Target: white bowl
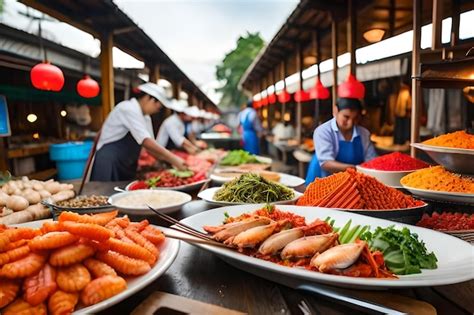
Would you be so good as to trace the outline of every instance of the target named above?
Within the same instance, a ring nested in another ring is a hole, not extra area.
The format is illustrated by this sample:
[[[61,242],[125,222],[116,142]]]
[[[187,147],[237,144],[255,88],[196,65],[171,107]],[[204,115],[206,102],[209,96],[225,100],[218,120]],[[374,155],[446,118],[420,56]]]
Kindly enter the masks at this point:
[[[374,177],[379,181],[388,186],[395,188],[403,188],[399,180],[405,176],[417,170],[401,171],[386,171],[366,168],[359,165],[357,165],[356,168],[358,172]]]
[[[147,204],[162,213],[171,213],[180,210],[183,205],[192,200],[192,198],[189,194],[178,191],[166,190],[135,190],[133,191],[122,192],[111,196],[108,201],[109,203],[117,208],[124,213],[138,215],[154,215],[155,213],[148,208]],[[140,200],[136,204],[124,205],[120,203],[120,200],[128,196],[132,196]],[[149,201],[145,200],[151,195],[167,200],[164,204],[158,206]]]

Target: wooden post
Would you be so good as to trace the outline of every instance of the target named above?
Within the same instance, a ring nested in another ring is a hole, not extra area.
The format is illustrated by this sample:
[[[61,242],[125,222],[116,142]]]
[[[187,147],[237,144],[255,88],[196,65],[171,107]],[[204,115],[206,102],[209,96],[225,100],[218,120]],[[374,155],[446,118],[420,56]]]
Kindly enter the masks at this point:
[[[356,20],[355,9],[353,4],[354,0],[348,0],[348,9],[347,32],[347,44],[348,50],[350,54],[350,74],[356,75],[355,74],[356,69],[355,47],[356,42],[355,37],[357,28],[356,24]]]
[[[0,137],[0,171],[4,171],[8,170],[8,158],[7,149],[5,143],[5,141],[3,137]]]
[[[441,41],[442,31],[442,23],[443,0],[433,0],[432,21],[432,44],[431,48],[432,50],[439,49],[442,47]]]
[[[101,38],[101,51],[100,55],[101,69],[101,88],[102,110],[102,119],[104,122],[107,116],[113,108],[115,103],[114,96],[114,82],[113,59],[112,53],[113,43],[113,36],[112,32],[107,34],[103,34]]]
[[[333,114],[337,113],[336,112],[337,96],[338,74],[338,64],[337,60],[338,50],[338,43],[337,24],[336,19],[334,14],[332,15],[331,28],[331,49],[333,64],[333,79],[332,94],[332,98]]]
[[[283,60],[282,64],[281,73],[282,78],[283,82],[283,91],[286,91],[286,85],[287,67],[286,60]],[[286,112],[286,102],[284,103],[282,103],[282,108],[281,112],[282,122],[284,122],[284,116]]]
[[[172,84],[172,92],[173,98],[178,99],[180,99],[181,86],[181,82],[179,81],[173,81]]]
[[[296,69],[299,75],[299,81],[298,85],[300,91],[303,91],[303,78],[302,74],[303,68],[303,63],[302,52],[300,43],[296,43]],[[299,143],[301,142],[302,126],[302,107],[301,100],[298,100],[296,106],[296,139]]]
[[[319,35],[317,31],[313,31],[312,33],[312,37],[313,53],[314,53],[316,57],[317,75],[317,80],[320,80],[320,62],[321,58],[320,53],[320,39]],[[320,99],[315,99],[315,111],[314,115],[315,123],[315,127],[319,126],[320,116],[319,112],[320,108]]]
[[[451,47],[453,47],[457,45],[459,38],[460,15],[460,11],[459,0],[453,0],[452,3],[452,22],[450,43]]]
[[[149,68],[150,73],[149,76],[149,81],[157,84],[159,79],[160,79],[160,68],[159,64],[153,64],[155,65],[150,65]]]
[[[419,78],[420,74],[420,54],[421,32],[421,0],[413,0],[413,38],[412,61],[412,96],[411,119],[411,134],[410,139],[411,143],[416,143],[420,141],[419,132],[420,123],[419,124],[421,93]],[[412,146],[410,150],[412,158],[416,156],[416,150]]]

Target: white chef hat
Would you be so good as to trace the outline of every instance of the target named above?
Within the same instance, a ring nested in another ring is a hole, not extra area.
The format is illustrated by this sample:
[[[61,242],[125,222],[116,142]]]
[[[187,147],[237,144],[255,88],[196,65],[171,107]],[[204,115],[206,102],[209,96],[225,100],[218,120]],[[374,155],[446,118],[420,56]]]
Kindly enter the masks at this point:
[[[187,107],[184,112],[187,115],[191,117],[196,118],[200,117],[200,112],[198,107],[196,106],[190,106],[192,107]]]
[[[153,97],[162,103],[165,107],[170,108],[171,108],[171,102],[166,95],[166,92],[163,87],[151,82],[147,82],[138,86],[138,89],[143,92]]]
[[[169,108],[175,111],[180,113],[185,112],[185,110],[189,107],[186,100],[179,100],[173,99],[172,101],[171,99],[171,104]]]

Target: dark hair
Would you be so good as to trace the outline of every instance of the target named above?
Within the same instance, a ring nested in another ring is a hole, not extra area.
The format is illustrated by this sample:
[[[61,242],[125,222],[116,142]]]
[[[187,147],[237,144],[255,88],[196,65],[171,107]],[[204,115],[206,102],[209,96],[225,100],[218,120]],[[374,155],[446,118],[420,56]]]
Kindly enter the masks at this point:
[[[360,100],[353,98],[339,98],[337,102],[337,107],[339,111],[342,110],[346,109],[357,110],[362,111],[362,105],[360,101]]]
[[[253,105],[253,100],[251,99],[250,98],[247,102],[247,107],[252,107]]]
[[[142,91],[139,92],[139,93],[135,95],[136,99],[138,99],[138,100],[143,98],[143,97],[147,96],[151,98],[156,102],[159,101],[159,100],[152,96]]]

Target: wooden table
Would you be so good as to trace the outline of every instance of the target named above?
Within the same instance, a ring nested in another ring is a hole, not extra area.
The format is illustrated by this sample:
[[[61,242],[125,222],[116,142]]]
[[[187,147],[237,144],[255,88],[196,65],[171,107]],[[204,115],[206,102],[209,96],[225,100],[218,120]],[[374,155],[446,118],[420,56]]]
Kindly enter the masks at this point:
[[[154,291],[162,291],[252,314],[301,314],[297,304],[304,300],[311,306],[316,314],[363,314],[358,311],[311,294],[303,293],[258,277],[230,266],[226,263],[212,254],[182,242],[178,256],[167,272],[151,284],[127,299],[102,312],[102,314],[128,314]],[[411,297],[428,302],[436,308],[439,314],[474,314],[474,280],[454,285],[411,289],[389,290],[389,292]],[[108,195],[114,193],[113,187],[117,185],[124,187],[125,183],[102,183],[92,182],[85,185],[84,194],[103,194]],[[180,212],[175,213],[174,217],[180,219],[212,208],[203,201],[193,201],[184,206]],[[153,217],[147,219],[156,224],[169,226]]]

